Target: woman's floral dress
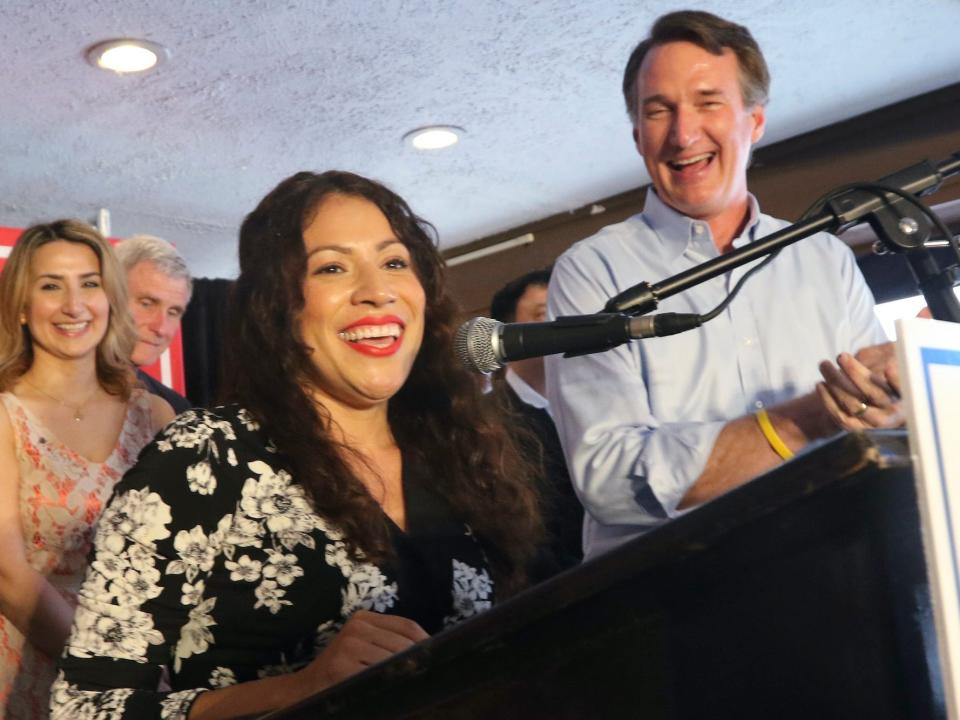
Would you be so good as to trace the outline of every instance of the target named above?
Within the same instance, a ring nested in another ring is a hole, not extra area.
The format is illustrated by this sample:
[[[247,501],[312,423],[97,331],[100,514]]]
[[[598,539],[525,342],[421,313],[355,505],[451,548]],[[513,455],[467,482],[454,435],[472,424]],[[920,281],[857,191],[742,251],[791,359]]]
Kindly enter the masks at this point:
[[[18,460],[20,517],[27,560],[33,569],[42,574],[72,605],[84,574],[87,556],[92,544],[95,524],[115,485],[136,460],[139,452],[154,436],[150,397],[145,390],[135,389],[128,402],[127,413],[115,448],[103,463],[91,462],[58,440],[13,393],[3,393],[0,397],[5,406],[13,428]],[[13,624],[0,615],[0,717],[10,720],[24,720],[47,717],[50,687],[55,675],[55,661],[31,645]]]
[[[387,568],[351,559],[342,534],[312,509],[303,490],[287,472],[267,436],[243,408],[227,407],[209,411],[188,411],[168,426],[119,485],[100,522],[91,563],[80,593],[77,613],[52,692],[51,709],[53,718],[184,718],[197,695],[206,690],[295,670],[312,660],[357,608],[395,614],[416,620],[427,632],[436,632],[492,605],[493,587],[482,550],[470,532],[405,460],[404,475],[407,531],[392,526],[397,560]]]

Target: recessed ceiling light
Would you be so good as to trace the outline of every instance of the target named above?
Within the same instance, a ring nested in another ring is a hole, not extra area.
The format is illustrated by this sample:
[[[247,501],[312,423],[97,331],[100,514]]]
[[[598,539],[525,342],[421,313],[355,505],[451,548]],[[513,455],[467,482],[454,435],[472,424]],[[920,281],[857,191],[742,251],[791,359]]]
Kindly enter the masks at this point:
[[[99,43],[88,49],[86,55],[88,61],[94,66],[101,69],[113,71],[121,74],[143,72],[159,64],[168,56],[168,51],[163,46],[149,41],[136,39],[117,39]]]
[[[437,150],[449,147],[457,143],[465,131],[460,127],[445,125],[437,125],[419,128],[409,132],[403,136],[403,140],[419,150]]]

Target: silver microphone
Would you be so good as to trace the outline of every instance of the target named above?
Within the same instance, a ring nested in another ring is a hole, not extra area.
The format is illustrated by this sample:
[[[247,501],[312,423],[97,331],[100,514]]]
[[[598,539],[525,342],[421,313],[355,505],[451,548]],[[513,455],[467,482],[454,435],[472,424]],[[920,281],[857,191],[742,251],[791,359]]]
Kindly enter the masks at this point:
[[[562,353],[568,357],[605,351],[635,339],[657,337],[679,333],[699,326],[702,321],[700,315],[668,313],[649,316],[633,317],[618,313],[600,313],[592,315],[559,317],[553,321],[532,323],[503,323],[483,317],[474,318],[461,325],[455,336],[455,348],[461,363],[470,370],[486,374],[498,369],[511,361]]]
[[[501,322],[483,317],[476,317],[460,325],[456,333],[454,344],[457,355],[461,363],[470,370],[483,374],[488,374],[502,367],[506,361],[500,359],[499,332],[503,325]]]

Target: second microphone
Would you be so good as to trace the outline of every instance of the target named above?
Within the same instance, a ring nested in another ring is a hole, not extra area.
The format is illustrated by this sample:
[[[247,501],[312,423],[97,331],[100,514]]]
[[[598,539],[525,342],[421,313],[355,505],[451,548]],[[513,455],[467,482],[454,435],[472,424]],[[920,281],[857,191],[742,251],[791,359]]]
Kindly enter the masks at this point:
[[[633,317],[617,313],[601,313],[593,315],[564,316],[550,322],[505,324],[483,317],[472,318],[457,330],[455,345],[459,359],[468,369],[485,374],[494,371],[511,361],[562,353],[571,356],[588,354],[605,351],[635,339],[670,335],[700,326],[701,322],[699,315],[666,313],[651,316]]]

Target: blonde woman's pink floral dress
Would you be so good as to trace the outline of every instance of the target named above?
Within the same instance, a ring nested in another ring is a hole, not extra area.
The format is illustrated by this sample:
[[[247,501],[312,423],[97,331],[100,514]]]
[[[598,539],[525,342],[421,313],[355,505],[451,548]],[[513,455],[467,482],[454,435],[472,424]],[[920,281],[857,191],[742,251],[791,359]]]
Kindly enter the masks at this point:
[[[14,429],[20,484],[20,516],[28,562],[57,588],[71,604],[76,605],[76,594],[82,581],[96,523],[115,485],[153,436],[150,395],[137,388],[131,395],[123,427],[111,455],[102,463],[91,462],[62,443],[10,392],[0,394]],[[32,646],[12,623],[0,614],[0,716],[8,720],[43,718],[48,716],[49,692],[54,679],[56,658],[50,658]]]

